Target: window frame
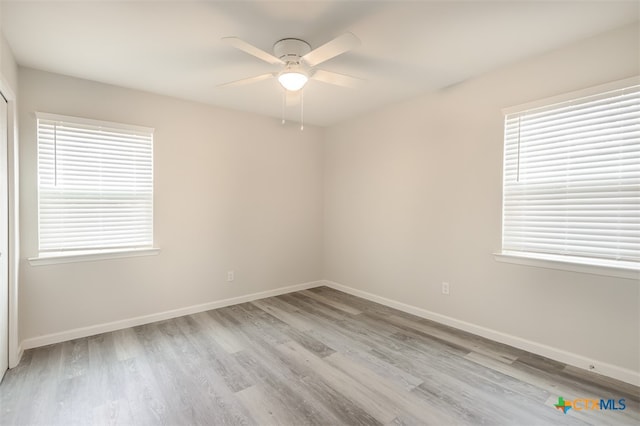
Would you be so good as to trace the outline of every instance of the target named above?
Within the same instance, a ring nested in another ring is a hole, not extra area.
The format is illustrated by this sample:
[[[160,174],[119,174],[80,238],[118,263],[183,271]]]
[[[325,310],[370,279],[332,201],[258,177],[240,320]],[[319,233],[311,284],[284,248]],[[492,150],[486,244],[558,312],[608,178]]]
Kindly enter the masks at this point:
[[[155,232],[154,227],[155,207],[154,203],[155,193],[154,147],[155,143],[154,136],[154,128],[114,122],[78,117],[39,112],[35,112],[36,122],[36,160],[37,218],[37,256],[28,258],[30,264],[34,266],[61,263],[67,263],[119,258],[158,255],[161,250],[155,246]],[[101,127],[118,131],[136,133],[148,133],[151,138],[151,206],[150,224],[151,232],[151,244],[147,245],[123,247],[88,249],[81,248],[56,251],[41,251],[40,240],[41,203],[40,199],[41,189],[40,175],[41,171],[39,148],[39,120],[56,121],[88,126]]]
[[[501,181],[502,189],[501,218],[501,244],[500,251],[494,253],[494,259],[499,262],[552,269],[629,279],[640,280],[640,262],[611,261],[607,260],[566,255],[558,255],[529,252],[511,251],[503,249],[504,227],[505,184],[504,180],[505,166],[504,152],[506,145],[506,139],[503,139],[503,157]],[[506,115],[549,106],[628,87],[640,84],[640,76],[633,77],[559,95],[542,99],[503,109],[503,131],[505,124]]]

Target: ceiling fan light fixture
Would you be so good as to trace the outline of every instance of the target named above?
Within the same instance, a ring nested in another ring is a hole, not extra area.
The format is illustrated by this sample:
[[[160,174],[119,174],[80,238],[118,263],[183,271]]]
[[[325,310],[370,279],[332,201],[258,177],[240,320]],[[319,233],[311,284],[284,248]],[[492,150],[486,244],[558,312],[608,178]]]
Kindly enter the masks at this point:
[[[285,71],[278,76],[278,80],[285,89],[289,91],[298,91],[304,87],[308,80],[308,75],[300,71]]]

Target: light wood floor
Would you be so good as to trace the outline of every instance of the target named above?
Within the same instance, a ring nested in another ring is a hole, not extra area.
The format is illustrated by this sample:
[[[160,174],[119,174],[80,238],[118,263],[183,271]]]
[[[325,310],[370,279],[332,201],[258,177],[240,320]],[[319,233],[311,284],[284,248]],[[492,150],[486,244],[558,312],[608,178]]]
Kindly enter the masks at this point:
[[[640,389],[490,341],[348,295],[323,287],[30,350],[17,368],[9,371],[0,387],[0,424],[51,424],[70,425],[113,424],[300,425],[315,424],[328,425],[507,424],[511,425],[566,424],[640,424]],[[566,400],[581,398],[626,399],[625,411],[570,411],[565,415],[553,406],[561,395]]]

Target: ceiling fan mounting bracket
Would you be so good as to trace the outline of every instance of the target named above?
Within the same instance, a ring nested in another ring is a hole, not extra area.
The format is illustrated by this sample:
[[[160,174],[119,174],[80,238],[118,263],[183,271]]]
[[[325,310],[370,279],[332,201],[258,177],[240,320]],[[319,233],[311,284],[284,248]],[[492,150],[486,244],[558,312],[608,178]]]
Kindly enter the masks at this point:
[[[311,46],[306,42],[302,40],[293,38],[285,38],[275,43],[273,47],[274,55],[286,63],[291,62],[300,62],[301,57],[305,55],[311,51]]]

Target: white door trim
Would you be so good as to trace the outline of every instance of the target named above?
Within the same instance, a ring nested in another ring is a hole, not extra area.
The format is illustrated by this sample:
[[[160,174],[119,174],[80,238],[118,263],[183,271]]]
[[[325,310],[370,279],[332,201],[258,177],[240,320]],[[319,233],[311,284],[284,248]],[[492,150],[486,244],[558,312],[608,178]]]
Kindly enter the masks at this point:
[[[8,293],[9,285],[8,260],[8,250],[9,246],[8,237],[8,230],[9,226],[8,217],[9,210],[8,205],[8,166],[8,160],[7,156],[8,150],[8,128],[7,124],[8,114],[8,104],[4,97],[0,95],[0,209],[0,382],[1,382],[8,367],[8,331],[9,327],[8,322],[8,308],[9,304]]]
[[[9,369],[17,366],[22,355],[22,351],[19,345],[18,324],[18,302],[19,240],[19,204],[18,155],[19,151],[18,138],[18,128],[16,94],[4,77],[0,74],[0,93],[7,101],[8,112],[7,123],[8,130],[7,149],[8,176],[9,240],[9,250],[7,254],[9,266],[9,346]]]

